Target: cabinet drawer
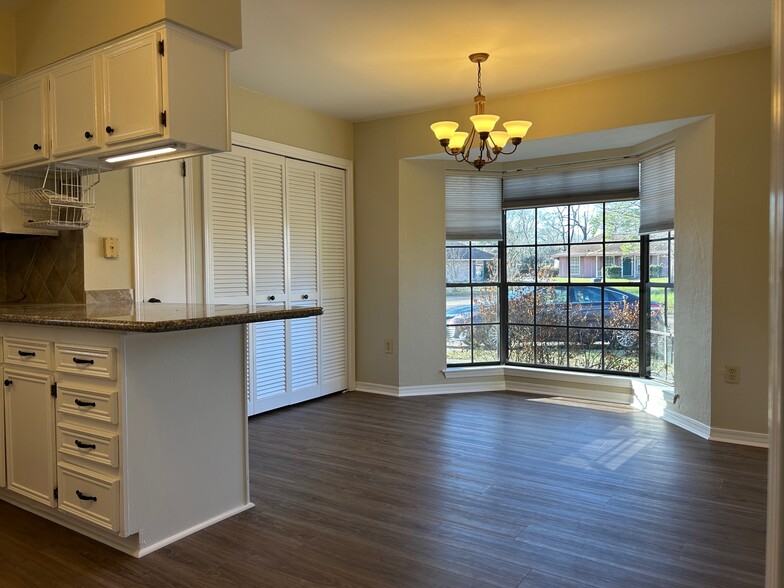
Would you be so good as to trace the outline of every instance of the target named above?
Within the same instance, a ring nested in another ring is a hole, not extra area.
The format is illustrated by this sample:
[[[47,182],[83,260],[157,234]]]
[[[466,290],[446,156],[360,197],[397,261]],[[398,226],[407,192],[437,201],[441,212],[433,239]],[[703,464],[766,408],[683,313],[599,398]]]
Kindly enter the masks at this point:
[[[34,367],[47,370],[51,369],[52,349],[52,344],[46,341],[12,338],[4,338],[3,345],[4,363],[21,366]]]
[[[115,348],[75,346],[55,344],[55,371],[83,375],[112,380],[116,379],[116,355]]]
[[[58,508],[86,521],[115,532],[119,531],[119,504],[120,486],[119,479],[99,474],[64,463],[59,462],[57,468],[58,498]]]
[[[106,433],[102,431],[60,423],[57,427],[57,447],[60,454],[84,459],[92,462],[110,466],[115,468],[119,465],[118,434]]]
[[[74,415],[106,423],[117,424],[118,420],[118,400],[116,391],[102,391],[77,389],[58,385],[57,404],[57,411],[63,415]]]

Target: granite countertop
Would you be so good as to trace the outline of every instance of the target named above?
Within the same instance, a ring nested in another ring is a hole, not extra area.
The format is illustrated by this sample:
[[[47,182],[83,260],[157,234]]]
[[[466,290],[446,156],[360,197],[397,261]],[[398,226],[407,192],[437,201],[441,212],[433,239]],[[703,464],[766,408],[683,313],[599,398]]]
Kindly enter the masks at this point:
[[[111,304],[10,304],[0,305],[0,322],[32,324],[154,333],[298,318],[319,315],[324,312],[320,307],[285,309],[259,305],[244,305],[222,304],[216,305],[160,303],[133,303],[123,302]]]

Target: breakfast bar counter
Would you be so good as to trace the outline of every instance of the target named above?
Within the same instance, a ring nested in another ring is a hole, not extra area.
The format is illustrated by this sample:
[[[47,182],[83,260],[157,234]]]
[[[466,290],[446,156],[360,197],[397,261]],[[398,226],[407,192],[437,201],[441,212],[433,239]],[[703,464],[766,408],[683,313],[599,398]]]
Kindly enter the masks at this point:
[[[239,305],[199,305],[128,303],[76,305],[0,305],[0,336],[2,340],[2,401],[0,405],[0,498],[130,554],[139,557],[253,506],[249,490],[244,323],[272,320],[289,320],[321,314],[321,308],[275,310]]]

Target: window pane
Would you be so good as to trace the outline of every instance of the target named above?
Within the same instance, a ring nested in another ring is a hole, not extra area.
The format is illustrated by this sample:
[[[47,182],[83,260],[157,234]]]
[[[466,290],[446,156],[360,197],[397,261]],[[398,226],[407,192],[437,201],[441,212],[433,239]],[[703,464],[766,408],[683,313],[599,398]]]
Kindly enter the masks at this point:
[[[508,289],[508,318],[510,323],[527,324],[534,324],[534,287],[530,286],[510,286]]]
[[[472,363],[471,347],[472,347],[471,326],[448,326],[446,329],[447,364]]]
[[[490,282],[498,282],[498,246],[494,247],[471,247],[471,281],[475,283]]]
[[[576,205],[570,207],[569,230],[570,242],[594,242],[602,240],[603,232],[603,203],[595,203],[591,204]]]
[[[569,366],[574,367],[598,370],[602,369],[602,338],[600,329],[588,329],[580,328],[569,330]]]
[[[536,327],[536,363],[542,365],[567,366],[567,329],[559,327]]]
[[[499,360],[499,330],[498,325],[480,325],[473,327],[474,347],[474,362],[494,362]]]
[[[473,289],[473,321],[475,324],[480,323],[496,323],[499,321],[498,304],[498,287],[481,287]]]
[[[565,246],[541,246],[537,248],[538,261],[537,259],[537,275],[538,281],[545,282],[567,282],[569,269],[567,247]]]
[[[535,209],[523,209],[519,210],[510,210],[506,212],[506,245],[531,245],[535,244],[535,234],[536,214]]]
[[[632,242],[630,243],[609,243],[605,245],[605,260],[606,278],[608,282],[626,281],[633,282],[639,282],[640,278],[640,242]]]
[[[601,280],[602,272],[602,266],[604,254],[604,248],[602,243],[588,245],[572,245],[570,248],[570,266],[571,272],[570,277],[570,281],[592,282]]]
[[[536,323],[544,325],[566,325],[566,300],[567,290],[565,286],[538,286],[536,289]]]
[[[651,240],[649,243],[649,274],[651,282],[666,282],[669,278],[669,240],[661,240],[655,241]]]
[[[639,200],[631,200],[633,201],[611,202],[605,204],[605,241],[613,241],[632,240],[639,239],[640,207]]]
[[[568,206],[557,206],[537,209],[537,244],[565,244],[568,240]]]
[[[458,247],[452,248],[448,247],[446,250],[446,283],[468,283],[470,278],[469,269],[469,259],[470,251],[469,247]]]
[[[507,249],[507,280],[511,282],[524,281],[535,281],[535,247],[512,247]]]
[[[602,323],[602,290],[601,286],[578,286],[570,288],[569,307],[569,325],[581,327],[601,327]]]
[[[620,328],[639,329],[639,287],[611,287],[607,286],[605,290],[604,315],[604,324],[605,328]]]
[[[652,377],[674,383],[674,289],[666,288],[652,287],[650,298],[650,336],[649,340],[650,362],[649,370]]]
[[[508,333],[508,345],[509,361],[516,363],[535,364],[534,343],[534,327],[524,326],[510,326]]]
[[[670,243],[670,253],[669,266],[670,276],[669,278],[671,283],[675,283],[675,239],[673,238]]]
[[[628,372],[639,372],[639,341],[638,332],[627,330],[606,330],[605,335],[604,358],[605,370]]]

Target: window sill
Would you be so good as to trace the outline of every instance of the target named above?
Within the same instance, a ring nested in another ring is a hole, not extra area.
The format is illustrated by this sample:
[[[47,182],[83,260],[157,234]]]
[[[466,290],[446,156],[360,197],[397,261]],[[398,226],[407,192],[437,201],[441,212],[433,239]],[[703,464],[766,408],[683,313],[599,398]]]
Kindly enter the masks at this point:
[[[595,385],[605,385],[615,387],[628,387],[631,391],[632,381],[641,379],[632,377],[569,371],[517,366],[495,366],[481,366],[451,367],[441,370],[446,379],[483,377],[530,378],[541,380],[551,380],[557,382],[566,382]]]

